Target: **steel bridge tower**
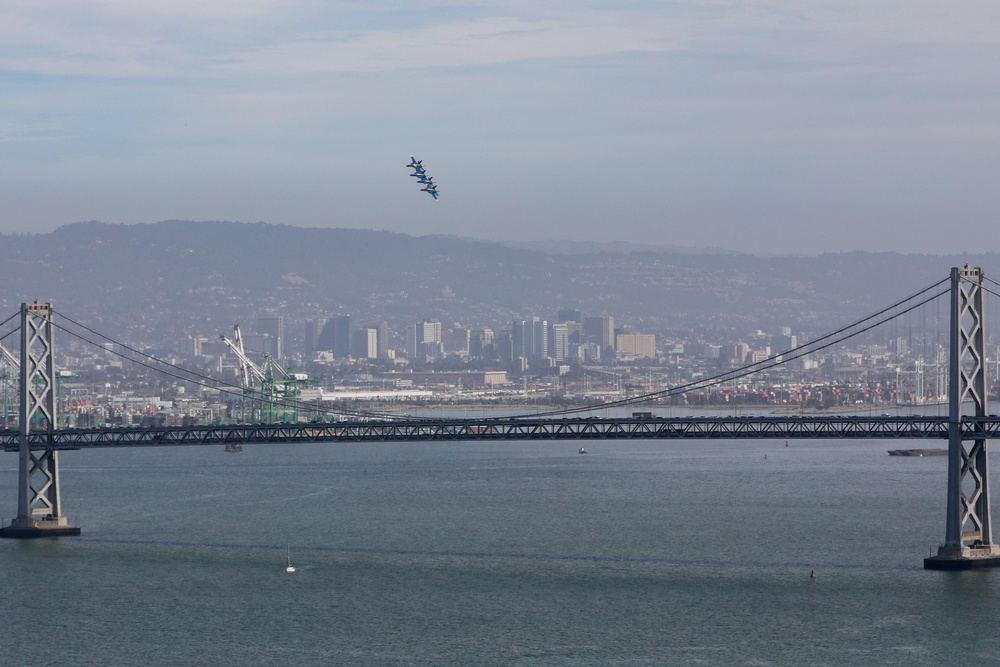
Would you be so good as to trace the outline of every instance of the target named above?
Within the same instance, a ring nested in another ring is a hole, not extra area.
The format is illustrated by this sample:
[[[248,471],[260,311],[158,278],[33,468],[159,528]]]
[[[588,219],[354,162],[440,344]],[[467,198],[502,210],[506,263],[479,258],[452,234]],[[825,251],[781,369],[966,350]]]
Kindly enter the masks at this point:
[[[67,519],[61,514],[57,450],[49,446],[37,454],[31,451],[28,437],[34,425],[39,430],[54,430],[58,428],[56,398],[56,373],[54,361],[54,330],[51,304],[36,301],[32,304],[23,303],[21,307],[21,345],[19,391],[20,398],[19,417],[20,444],[19,453],[18,514],[10,525],[0,528],[0,537],[29,538],[80,534],[80,528],[69,525]]]
[[[974,428],[971,436],[962,437],[963,410],[968,406],[971,419],[983,419],[988,417],[983,296],[983,273],[981,268],[953,268],[951,274],[951,310],[949,388],[949,431],[946,534],[944,543],[935,555],[924,559],[925,569],[965,569],[1000,566],[1000,546],[993,542],[990,512],[987,440],[981,427]]]

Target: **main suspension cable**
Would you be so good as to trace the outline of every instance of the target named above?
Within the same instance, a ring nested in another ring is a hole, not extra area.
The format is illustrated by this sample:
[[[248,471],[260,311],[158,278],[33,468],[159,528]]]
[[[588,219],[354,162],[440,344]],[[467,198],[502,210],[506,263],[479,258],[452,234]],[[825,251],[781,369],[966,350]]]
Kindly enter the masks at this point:
[[[128,356],[113,349],[109,350],[102,345],[56,322],[52,324],[66,333],[98,348],[158,373],[205,388],[219,391],[228,395],[241,397],[245,395],[243,387],[190,370],[160,359],[106,336],[60,313],[59,316],[93,334],[150,360],[177,370],[188,375],[182,375]],[[330,415],[348,415],[358,417],[385,419],[399,419],[398,415],[384,413],[357,411],[359,410],[325,408],[321,406],[294,400],[274,398],[268,400],[269,403],[279,407],[315,412]]]
[[[944,279],[869,316],[815,340],[784,352],[773,355],[763,360],[713,376],[685,383],[678,386],[629,398],[616,400],[592,405],[549,411],[523,414],[507,418],[528,418],[542,416],[556,416],[623,406],[646,402],[652,399],[674,396],[709,387],[767,370],[829,347],[859,335],[909,312],[948,293],[950,289],[939,292],[911,306],[873,324],[833,340],[829,339],[883,315],[946,282],[949,279]],[[829,340],[826,344],[818,345],[816,343]]]

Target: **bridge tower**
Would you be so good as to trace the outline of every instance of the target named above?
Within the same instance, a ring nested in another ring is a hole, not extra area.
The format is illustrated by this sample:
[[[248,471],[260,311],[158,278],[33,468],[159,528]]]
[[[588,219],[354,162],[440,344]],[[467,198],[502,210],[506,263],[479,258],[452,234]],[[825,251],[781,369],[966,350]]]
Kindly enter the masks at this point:
[[[983,273],[981,268],[953,268],[951,275],[951,315],[949,393],[949,429],[946,542],[938,548],[938,554],[924,559],[924,568],[950,570],[1000,566],[1000,545],[993,543],[990,513],[987,440],[981,428],[974,429],[972,436],[962,439],[963,408],[967,408],[971,419],[983,419],[988,417],[983,296]]]
[[[54,330],[51,304],[36,301],[32,304],[23,303],[21,307],[21,343],[19,393],[20,397],[19,420],[20,439],[19,454],[18,514],[9,526],[0,527],[0,537],[19,538],[30,538],[80,534],[80,528],[69,524],[61,512],[57,452],[55,448],[49,447],[38,453],[31,451],[28,438],[33,425],[40,430],[53,430],[57,428],[56,375],[54,360]]]

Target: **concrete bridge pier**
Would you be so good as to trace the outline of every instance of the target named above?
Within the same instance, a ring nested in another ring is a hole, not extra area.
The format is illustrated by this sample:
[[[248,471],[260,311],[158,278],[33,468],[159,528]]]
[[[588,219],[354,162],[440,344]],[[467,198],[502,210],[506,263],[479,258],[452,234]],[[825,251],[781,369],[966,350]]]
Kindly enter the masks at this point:
[[[19,413],[20,442],[19,454],[18,515],[9,526],[0,527],[0,538],[37,538],[80,534],[80,528],[69,524],[66,518],[61,514],[58,467],[58,452],[53,448],[46,448],[38,455],[30,449],[28,436],[34,423],[40,431],[57,429],[56,382],[53,341],[54,335],[51,304],[36,302],[32,304],[21,304],[20,404]]]
[[[936,555],[924,559],[924,569],[955,570],[1000,567],[1000,545],[993,543],[990,512],[987,439],[980,428],[962,438],[963,406],[969,406],[972,417],[983,419],[988,416],[983,298],[983,274],[981,268],[952,268],[949,399],[949,439],[946,536]]]

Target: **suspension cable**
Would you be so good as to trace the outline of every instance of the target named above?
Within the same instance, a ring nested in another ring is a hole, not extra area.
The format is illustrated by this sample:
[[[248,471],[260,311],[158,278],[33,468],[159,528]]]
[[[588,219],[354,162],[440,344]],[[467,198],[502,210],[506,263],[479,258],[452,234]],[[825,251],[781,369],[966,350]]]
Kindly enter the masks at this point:
[[[950,279],[945,278],[868,316],[825,335],[817,339],[742,367],[666,389],[629,398],[566,409],[509,416],[503,419],[552,416],[617,407],[645,402],[652,399],[680,395],[694,390],[707,388],[776,367],[857,336],[913,310],[945,294],[950,290],[939,292],[899,312],[845,335],[839,335],[878,318],[906,303],[927,293]],[[244,396],[242,387],[186,369],[177,365],[157,358],[103,334],[63,314],[57,313],[68,322],[127,350],[162,365],[172,368],[197,379],[180,375],[127,356],[114,350],[105,350],[122,358],[173,378],[231,395]],[[400,418],[396,415],[352,410],[330,410],[296,400],[276,399],[270,402],[283,407],[291,407],[329,414],[348,414],[354,416],[382,418]],[[102,345],[56,323],[61,330],[92,345],[106,349]]]
[[[9,322],[20,315],[20,311],[18,311],[13,314],[4,320],[0,322],[0,327],[2,327]],[[15,331],[17,330],[16,328]]]
[[[857,336],[928,303],[948,293],[950,289],[939,292],[903,310],[863,328],[819,346],[815,345],[872,320],[950,280],[946,278],[871,315],[810,342],[751,364],[706,378],[682,384],[673,388],[593,405],[541,412],[523,414],[507,418],[528,418],[542,416],[555,416],[622,406],[645,402],[651,399],[673,396],[716,385],[769,369],[823,349]]]
[[[90,332],[115,344],[123,347],[150,360],[178,370],[192,377],[181,375],[128,356],[114,350],[109,350],[102,345],[56,322],[52,325],[64,332],[96,347],[158,373],[232,396],[244,397],[244,390],[240,386],[186,369],[135,349],[80,324],[60,313],[61,317]],[[340,414],[361,417],[385,419],[399,419],[399,416],[386,413],[367,412],[348,409],[333,409],[294,400],[274,398],[267,402],[280,407],[335,415]]]

